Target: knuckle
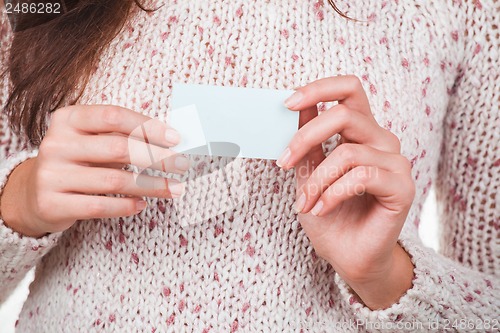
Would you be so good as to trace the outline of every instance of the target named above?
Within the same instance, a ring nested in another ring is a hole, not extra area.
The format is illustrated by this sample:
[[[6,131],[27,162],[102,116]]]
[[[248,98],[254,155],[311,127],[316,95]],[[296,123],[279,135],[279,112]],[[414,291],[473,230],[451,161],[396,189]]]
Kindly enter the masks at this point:
[[[401,150],[401,145],[400,141],[398,137],[394,135],[393,143],[394,149],[398,152],[402,151]]]
[[[363,88],[362,83],[359,77],[355,75],[347,75],[346,78],[350,88],[350,90],[357,90],[361,88],[361,89]]]
[[[104,184],[105,182],[106,186],[106,189],[110,191],[117,192],[118,192],[124,189],[127,185],[127,180],[120,172],[112,171],[105,176]]]
[[[411,166],[411,162],[405,157],[403,155],[399,155],[399,159],[400,159],[399,163],[401,166],[403,171],[407,173],[411,172],[412,168]]]
[[[51,137],[48,135],[46,135],[41,142],[38,148],[39,148],[39,154],[49,149],[52,143],[51,141]]]
[[[35,175],[36,183],[35,190],[39,192],[42,189],[54,184],[53,179],[53,173],[48,169],[44,167],[38,167],[36,171],[36,177]]]
[[[355,162],[356,155],[357,156],[358,156],[356,147],[352,144],[346,143],[340,145],[337,149],[338,149],[338,153],[339,159],[350,166],[352,166]]]
[[[70,114],[73,109],[72,105],[67,107],[61,108],[60,108],[54,111],[51,116],[51,125],[55,125],[56,126],[63,122],[65,122],[67,118],[69,112]]]
[[[37,195],[34,202],[33,208],[35,215],[39,218],[44,221],[50,221],[52,218],[53,207],[57,204],[51,195]]]
[[[356,168],[356,179],[357,177],[359,183],[363,185],[367,185],[371,180],[372,177],[377,177],[377,174],[373,172],[371,168],[365,166],[361,166],[361,167]]]
[[[120,137],[116,137],[112,139],[111,139],[109,143],[108,151],[111,157],[112,158],[116,161],[122,162],[126,160],[129,154],[129,152],[128,141],[124,138]]]
[[[39,152],[43,154],[46,153],[50,156],[54,156],[54,153],[58,152],[61,147],[59,141],[51,136],[47,136],[42,141],[39,147]]]
[[[111,125],[118,125],[121,121],[122,115],[119,109],[115,107],[111,106],[106,106],[102,111],[101,118],[104,123]]]
[[[414,199],[416,194],[416,187],[414,182],[413,179],[409,178],[408,179],[408,183],[406,187],[407,189],[407,196],[408,200],[410,203],[413,202]]]
[[[337,119],[343,127],[347,127],[347,126],[352,118],[352,113],[346,105],[340,104],[336,106],[335,114]]]
[[[388,139],[392,148],[396,151],[399,152],[401,148],[401,144],[399,139],[395,134],[388,130],[385,130],[388,137]]]

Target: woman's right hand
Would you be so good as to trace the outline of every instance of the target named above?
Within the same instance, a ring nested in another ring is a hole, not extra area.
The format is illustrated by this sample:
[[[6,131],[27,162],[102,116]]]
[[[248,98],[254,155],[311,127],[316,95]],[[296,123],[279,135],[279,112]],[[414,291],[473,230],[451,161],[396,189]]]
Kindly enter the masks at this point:
[[[140,186],[137,181],[137,174],[123,170],[123,166],[130,164],[143,168],[150,168],[169,173],[183,174],[189,167],[189,161],[185,156],[177,154],[167,148],[177,145],[180,140],[179,134],[165,123],[121,107],[105,105],[78,105],[59,109],[53,113],[48,131],[39,148],[38,156],[21,164],[11,173],[0,201],[0,214],[7,225],[14,230],[26,236],[39,237],[52,232],[64,231],[70,227],[78,220],[130,216],[138,213],[146,208],[146,203],[141,197],[173,198],[181,196],[184,189],[183,184],[173,179],[140,175]],[[107,194],[120,194],[124,197],[103,196]]]

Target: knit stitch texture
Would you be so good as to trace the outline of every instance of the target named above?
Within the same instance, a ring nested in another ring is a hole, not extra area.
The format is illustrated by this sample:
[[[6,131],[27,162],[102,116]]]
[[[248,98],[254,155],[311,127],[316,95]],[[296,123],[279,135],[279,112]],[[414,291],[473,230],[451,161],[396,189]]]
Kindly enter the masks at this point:
[[[245,180],[249,191],[244,200],[222,214],[216,209],[223,198],[210,178],[189,184],[186,194],[175,206],[171,200],[148,198],[148,209],[135,217],[78,221],[71,229],[39,239],[23,237],[0,222],[0,303],[4,301],[29,269],[36,266],[36,276],[18,322],[17,332],[300,332],[369,331],[400,332],[405,330],[395,324],[422,322],[407,329],[422,332],[430,320],[451,326],[455,320],[470,320],[479,331],[498,331],[500,300],[500,205],[497,194],[500,188],[499,41],[498,21],[499,5],[495,0],[368,1],[362,0],[339,2],[349,15],[367,22],[347,21],[334,13],[326,1],[240,0],[228,1],[168,0],[154,13],[137,12],[106,52],[81,99],[80,104],[115,104],[166,121],[173,82],[261,88],[291,89],[320,78],[342,74],[355,74],[361,78],[377,122],[400,137],[403,155],[410,160],[418,192],[399,240],[416,265],[413,286],[398,302],[386,310],[371,311],[360,302],[327,262],[317,257],[294,212],[295,180],[293,171],[286,172],[277,167],[274,161],[246,159],[240,168],[225,172],[234,189]],[[0,191],[15,166],[38,153],[36,149],[28,148],[8,128],[4,115],[0,119]],[[440,254],[423,246],[417,233],[422,205],[432,185],[436,186],[440,215]],[[223,159],[198,157],[189,175],[192,179],[197,171],[206,174],[225,166]],[[11,33],[3,11],[0,20],[1,49],[9,47]],[[0,82],[0,106],[6,101],[8,82]],[[349,326],[349,322],[372,322],[362,327]],[[334,148],[333,139],[324,146],[327,153]],[[472,331],[466,326],[458,326],[457,331]],[[194,213],[197,223],[189,223]]]

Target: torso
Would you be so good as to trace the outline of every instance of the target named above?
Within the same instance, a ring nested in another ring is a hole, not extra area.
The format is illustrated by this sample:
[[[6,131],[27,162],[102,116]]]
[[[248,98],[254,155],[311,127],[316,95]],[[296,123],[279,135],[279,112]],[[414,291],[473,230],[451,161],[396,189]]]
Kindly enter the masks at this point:
[[[97,331],[99,327],[111,331],[200,331],[212,327],[212,331],[289,330],[324,331],[327,321],[347,320],[353,316],[340,304],[331,266],[316,257],[292,210],[295,194],[294,172],[283,172],[271,160],[245,160],[239,167],[228,171],[235,183],[246,181],[249,189],[246,199],[223,213],[213,216],[214,207],[223,197],[208,179],[189,187],[185,201],[177,206],[166,200],[150,199],[148,210],[133,218],[79,222],[64,234],[59,244],[42,261],[20,320],[20,333],[42,327],[49,331]],[[79,103],[87,104],[117,104],[166,121],[173,82],[279,89],[290,89],[323,77],[342,74],[354,74],[362,78],[376,120],[401,138],[403,154],[411,160],[418,190],[409,221],[416,224],[422,203],[435,176],[442,134],[441,126],[461,58],[462,37],[457,35],[464,23],[457,10],[445,2],[403,1],[382,1],[367,5],[362,1],[351,2],[348,15],[361,19],[369,18],[369,24],[349,22],[335,14],[332,9],[315,1],[175,1],[171,0],[153,14],[140,13],[113,43]],[[200,158],[195,168],[198,172],[217,169],[220,159]],[[204,216],[192,216],[195,209],[208,213]],[[325,148],[330,151],[334,146],[330,141]]]

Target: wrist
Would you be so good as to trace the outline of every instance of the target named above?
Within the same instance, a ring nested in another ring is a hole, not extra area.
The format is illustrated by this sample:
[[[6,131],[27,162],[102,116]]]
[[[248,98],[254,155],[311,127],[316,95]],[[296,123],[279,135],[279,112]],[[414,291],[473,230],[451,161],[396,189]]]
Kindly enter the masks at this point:
[[[398,243],[395,247],[392,253],[391,258],[386,270],[377,277],[369,280],[359,280],[353,281],[345,280],[346,282],[357,295],[364,304],[372,310],[383,309],[387,308],[396,303],[412,286],[412,281],[414,277],[414,266],[408,254]]]
[[[12,171],[0,196],[0,216],[3,220],[6,226],[16,232],[24,236],[38,238],[43,236],[47,233],[37,229],[27,223],[25,223],[31,219],[25,217],[26,211],[23,198],[25,193],[24,193],[26,178],[24,175],[28,175],[30,167],[34,161],[31,158],[18,166]]]

